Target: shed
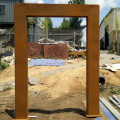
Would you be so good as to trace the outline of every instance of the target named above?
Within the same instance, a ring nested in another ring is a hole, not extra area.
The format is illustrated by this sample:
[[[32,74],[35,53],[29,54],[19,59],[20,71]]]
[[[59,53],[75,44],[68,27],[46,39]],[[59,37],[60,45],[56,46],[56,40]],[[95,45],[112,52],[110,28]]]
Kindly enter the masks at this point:
[[[4,29],[13,27],[14,25],[14,3],[23,3],[23,0],[0,0],[0,29]]]

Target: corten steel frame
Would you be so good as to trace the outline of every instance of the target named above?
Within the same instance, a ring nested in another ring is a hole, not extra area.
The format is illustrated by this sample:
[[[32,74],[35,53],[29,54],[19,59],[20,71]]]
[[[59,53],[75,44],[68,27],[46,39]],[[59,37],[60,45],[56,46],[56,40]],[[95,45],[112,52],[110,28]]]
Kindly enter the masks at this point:
[[[27,35],[27,17],[86,17],[87,19],[87,66],[86,75],[87,81],[86,79],[87,99],[86,116],[89,117],[94,117],[99,116],[99,6],[97,5],[91,5],[63,4],[24,4],[16,3],[14,6],[14,11],[15,31],[15,119],[23,119],[27,120],[28,118],[28,58],[27,60],[28,56]]]

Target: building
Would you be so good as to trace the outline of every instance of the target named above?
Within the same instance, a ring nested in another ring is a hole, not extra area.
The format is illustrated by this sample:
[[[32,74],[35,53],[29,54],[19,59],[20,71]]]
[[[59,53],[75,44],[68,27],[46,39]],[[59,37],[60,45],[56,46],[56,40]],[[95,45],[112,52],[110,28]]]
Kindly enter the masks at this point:
[[[49,39],[53,39],[57,42],[62,42],[60,43],[65,42],[72,42],[73,43],[75,39],[75,43],[76,42],[82,38],[82,30],[87,26],[85,25],[83,26],[82,26],[79,28],[52,28],[52,29],[48,31],[48,37]]]
[[[101,22],[99,29],[100,33],[99,32],[100,47],[101,49],[108,50],[108,49],[111,50],[115,51],[115,50],[120,53],[120,50],[118,50],[120,47],[120,43],[119,45],[120,41],[120,8],[112,8]]]
[[[0,0],[0,29],[12,28],[14,25],[14,3],[23,3],[23,0]]]
[[[25,1],[23,0],[0,0],[0,29],[2,29],[0,33],[0,53],[4,52],[4,48],[8,46],[10,46],[14,47],[14,3],[22,3]],[[32,20],[30,23],[28,19],[28,42],[32,42],[37,43],[39,39],[43,38],[42,37],[41,34],[43,34],[43,30],[41,28],[36,22],[35,20],[38,18],[34,18],[34,21],[33,18],[31,18]],[[6,30],[6,32],[2,32],[5,30]],[[30,29],[29,31],[29,27],[30,25]]]

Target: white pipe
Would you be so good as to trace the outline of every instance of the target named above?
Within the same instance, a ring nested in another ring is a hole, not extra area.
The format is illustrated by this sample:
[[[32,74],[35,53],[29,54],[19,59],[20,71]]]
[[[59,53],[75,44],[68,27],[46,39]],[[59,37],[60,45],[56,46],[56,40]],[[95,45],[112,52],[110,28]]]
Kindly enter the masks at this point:
[[[74,32],[74,50],[75,48],[75,30]]]
[[[114,94],[113,97],[119,104],[120,102],[120,101]]]
[[[103,98],[100,98],[100,100],[107,108],[118,120],[120,120],[120,113],[113,107]]]
[[[38,116],[27,116],[30,118],[36,118]]]
[[[112,103],[114,103],[120,110],[120,105],[118,105],[118,104],[115,100],[110,97],[109,98]]]
[[[111,106],[111,104],[107,102],[103,97],[102,100],[104,102],[102,102],[113,115],[119,120],[120,120],[120,114],[115,108]]]

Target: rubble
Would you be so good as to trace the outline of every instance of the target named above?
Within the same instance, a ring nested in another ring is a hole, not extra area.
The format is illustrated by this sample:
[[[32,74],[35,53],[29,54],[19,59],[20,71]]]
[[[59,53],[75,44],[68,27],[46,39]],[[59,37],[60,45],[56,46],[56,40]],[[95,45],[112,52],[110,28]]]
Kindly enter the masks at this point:
[[[109,71],[115,72],[118,70],[114,68],[116,67],[106,64],[103,64],[102,67],[99,67],[106,70],[111,70]]]
[[[15,87],[15,80],[14,80],[12,81],[11,81],[0,83],[0,92],[3,91],[11,89],[14,89]],[[37,77],[32,77],[28,79],[28,84],[33,85],[38,85],[39,84],[38,79]]]
[[[9,56],[2,58],[1,62],[11,63],[12,60],[13,62],[14,57],[12,56]]]

